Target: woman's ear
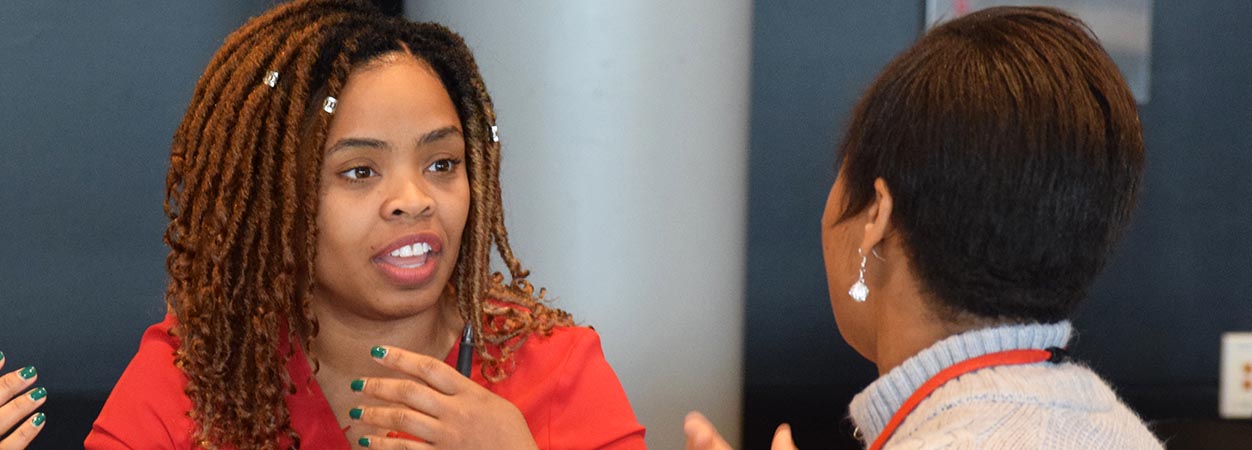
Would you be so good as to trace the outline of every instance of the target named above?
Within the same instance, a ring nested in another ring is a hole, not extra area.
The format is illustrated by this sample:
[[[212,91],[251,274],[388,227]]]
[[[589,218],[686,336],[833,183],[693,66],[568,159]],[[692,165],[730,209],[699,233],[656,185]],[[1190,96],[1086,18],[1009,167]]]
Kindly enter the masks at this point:
[[[893,205],[893,199],[888,186],[882,178],[876,178],[874,182],[875,200],[868,208],[867,221],[863,238],[860,248],[863,253],[867,255],[871,252],[873,248],[881,242],[887,234],[891,225],[890,221]]]

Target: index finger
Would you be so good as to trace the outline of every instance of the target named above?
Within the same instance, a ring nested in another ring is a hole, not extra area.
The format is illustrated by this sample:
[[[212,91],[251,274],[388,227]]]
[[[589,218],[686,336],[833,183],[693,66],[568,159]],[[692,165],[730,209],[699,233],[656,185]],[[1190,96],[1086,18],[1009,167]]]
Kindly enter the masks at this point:
[[[385,366],[414,377],[441,393],[448,395],[454,395],[464,390],[467,382],[472,383],[453,368],[441,360],[422,354],[395,347],[385,346],[376,346],[370,352],[376,361]]]

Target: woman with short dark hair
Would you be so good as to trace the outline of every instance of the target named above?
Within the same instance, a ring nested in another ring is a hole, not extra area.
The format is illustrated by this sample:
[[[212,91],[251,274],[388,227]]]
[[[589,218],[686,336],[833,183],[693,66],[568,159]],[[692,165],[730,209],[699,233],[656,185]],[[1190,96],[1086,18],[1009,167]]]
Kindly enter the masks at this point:
[[[1072,328],[1067,320],[1108,259],[1110,249],[1125,228],[1142,181],[1144,147],[1134,99],[1114,64],[1081,20],[1057,9],[1004,7],[983,10],[937,27],[889,64],[857,105],[841,148],[841,167],[822,218],[822,241],[831,301],[840,333],[851,346],[878,366],[881,377],[854,398],[849,414],[869,448],[987,448],[1138,449],[1162,447],[1137,416],[1120,401],[1109,386],[1086,366],[1064,359]],[[696,413],[687,418],[688,448],[726,448],[707,421]],[[789,431],[783,426],[774,447],[790,447]]]

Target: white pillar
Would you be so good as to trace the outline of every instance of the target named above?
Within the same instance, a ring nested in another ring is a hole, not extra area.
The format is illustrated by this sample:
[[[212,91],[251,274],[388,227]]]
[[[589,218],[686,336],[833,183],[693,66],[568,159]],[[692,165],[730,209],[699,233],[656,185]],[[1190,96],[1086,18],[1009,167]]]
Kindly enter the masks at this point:
[[[557,305],[573,313],[578,321],[595,327],[643,425],[647,426],[650,449],[683,449],[682,418],[689,409],[703,410],[733,444],[740,441],[747,158],[752,3],[748,0],[510,1],[467,0],[455,1],[409,0],[408,17],[442,23],[463,35],[473,50],[496,107],[504,150],[502,171],[506,218],[516,253],[532,271],[532,279],[559,298]]]

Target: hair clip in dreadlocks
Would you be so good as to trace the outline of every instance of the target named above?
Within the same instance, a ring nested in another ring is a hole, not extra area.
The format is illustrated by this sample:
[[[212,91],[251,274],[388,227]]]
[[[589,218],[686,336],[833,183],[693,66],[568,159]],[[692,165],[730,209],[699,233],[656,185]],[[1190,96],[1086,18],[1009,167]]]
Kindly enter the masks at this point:
[[[491,126],[491,131],[492,141],[494,142],[498,142],[500,141],[498,133],[498,126],[494,125]]]
[[[336,98],[332,96],[328,96],[325,100],[323,106],[323,110],[327,113],[332,114],[334,113],[337,102]]]
[[[269,71],[264,79],[264,84],[272,88],[276,86],[280,74],[276,71]]]

